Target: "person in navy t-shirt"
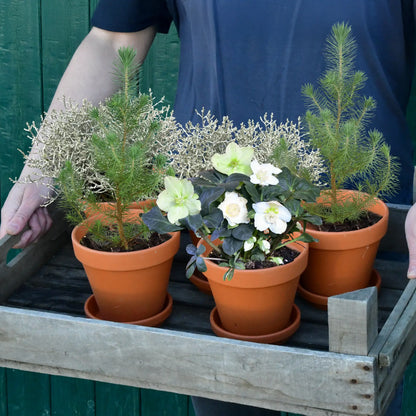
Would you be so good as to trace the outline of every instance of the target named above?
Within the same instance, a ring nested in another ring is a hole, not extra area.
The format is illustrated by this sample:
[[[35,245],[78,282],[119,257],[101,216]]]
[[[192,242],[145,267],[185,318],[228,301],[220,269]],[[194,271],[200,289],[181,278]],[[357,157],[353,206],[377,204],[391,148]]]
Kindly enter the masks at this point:
[[[255,119],[266,113],[273,113],[278,121],[295,120],[306,111],[301,91],[302,84],[316,82],[324,69],[323,50],[326,39],[334,23],[343,21],[351,25],[354,38],[357,42],[357,67],[369,76],[363,93],[374,97],[377,102],[377,110],[371,125],[383,133],[394,155],[399,157],[401,165],[400,192],[391,202],[411,205],[413,184],[413,153],[410,135],[406,120],[406,113],[414,71],[415,6],[413,0],[267,0],[126,0],[119,2],[100,0],[92,19],[92,29],[77,49],[57,88],[49,110],[61,108],[60,98],[65,95],[80,103],[85,98],[96,104],[115,92],[110,69],[120,46],[130,46],[136,49],[138,60],[143,61],[157,32],[167,33],[172,22],[176,25],[181,43],[179,76],[174,110],[176,118],[182,123],[195,118],[195,111],[203,107],[219,117],[227,115],[238,125],[250,118]],[[30,227],[23,235],[18,247],[23,247],[34,241],[51,227],[51,221],[47,210],[41,206],[46,189],[34,184],[16,184],[12,189],[2,209],[0,238],[6,234],[18,234],[26,224]],[[416,207],[409,211],[406,226],[410,257],[408,277],[416,278]],[[37,174],[26,166],[22,169],[21,178]],[[226,414],[258,414],[236,412],[229,407]]]

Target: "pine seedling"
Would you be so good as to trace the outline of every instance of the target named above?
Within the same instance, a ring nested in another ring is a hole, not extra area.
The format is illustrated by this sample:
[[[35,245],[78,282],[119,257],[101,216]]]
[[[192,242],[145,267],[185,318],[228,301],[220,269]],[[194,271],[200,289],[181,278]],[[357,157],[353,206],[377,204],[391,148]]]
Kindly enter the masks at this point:
[[[86,187],[87,179],[82,177],[68,162],[65,166],[57,180],[64,201],[69,220],[78,224],[85,208],[85,202],[93,207],[94,211],[104,214],[103,223],[99,221],[89,226],[89,232],[92,238],[103,246],[113,246],[128,251],[131,243],[138,234],[142,238],[149,238],[149,232],[143,224],[129,224],[126,220],[126,213],[132,202],[145,199],[151,195],[157,194],[161,188],[163,179],[167,171],[166,158],[162,155],[156,155],[152,147],[154,136],[159,128],[159,122],[148,116],[153,110],[153,102],[150,96],[138,93],[138,67],[135,62],[135,52],[130,48],[120,48],[119,59],[115,67],[116,78],[121,88],[107,101],[91,110],[91,117],[94,129],[90,139],[94,169],[100,173],[108,183],[107,190],[107,197],[113,204],[114,209],[105,208],[101,210],[97,195],[91,187]],[[114,224],[110,233],[103,224]]]
[[[337,23],[332,27],[332,31],[327,40],[327,46],[325,55],[327,70],[319,80],[318,89],[308,83],[301,89],[309,106],[305,116],[311,147],[318,149],[327,167],[327,177],[322,181],[328,183],[329,189],[323,191],[323,204],[309,204],[309,210],[315,214],[319,215],[328,223],[342,223],[348,220],[356,220],[372,205],[377,197],[386,197],[392,195],[397,190],[399,165],[395,157],[391,156],[389,146],[385,143],[382,133],[374,129],[367,131],[367,126],[375,111],[376,103],[373,98],[359,95],[367,80],[365,73],[353,69],[356,53],[356,43],[351,33],[351,27],[344,23]],[[362,192],[354,198],[342,199],[338,191],[347,187],[352,187]]]

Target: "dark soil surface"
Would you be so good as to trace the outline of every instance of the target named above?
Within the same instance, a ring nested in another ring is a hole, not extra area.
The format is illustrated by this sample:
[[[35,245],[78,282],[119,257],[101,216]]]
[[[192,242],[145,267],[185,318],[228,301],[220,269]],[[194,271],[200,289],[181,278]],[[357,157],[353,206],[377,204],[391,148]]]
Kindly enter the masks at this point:
[[[317,230],[322,231],[334,232],[353,231],[362,229],[370,226],[378,222],[381,218],[381,216],[377,214],[370,211],[368,211],[358,219],[354,221],[347,221],[343,223],[324,223],[320,226],[316,227]]]
[[[156,246],[161,244],[172,237],[168,234],[164,234],[152,233],[148,240],[144,239],[139,236],[129,241],[129,248],[130,249],[126,250],[122,247],[114,247],[109,244],[99,244],[91,239],[89,233],[81,240],[81,244],[89,248],[100,251],[115,252],[137,251],[142,250]]]
[[[286,246],[285,246],[278,249],[274,252],[272,257],[282,257],[283,261],[283,265],[291,262],[301,253]],[[276,267],[276,263],[272,261],[253,261],[251,260],[247,262],[246,261],[245,266],[246,270],[263,269],[267,268]],[[217,263],[221,262],[218,259]]]
[[[291,262],[301,253],[286,246],[285,246],[280,248],[273,253],[273,257],[281,257],[283,260],[283,265]],[[276,263],[271,261],[250,261],[246,263],[246,269],[263,269],[277,266]]]

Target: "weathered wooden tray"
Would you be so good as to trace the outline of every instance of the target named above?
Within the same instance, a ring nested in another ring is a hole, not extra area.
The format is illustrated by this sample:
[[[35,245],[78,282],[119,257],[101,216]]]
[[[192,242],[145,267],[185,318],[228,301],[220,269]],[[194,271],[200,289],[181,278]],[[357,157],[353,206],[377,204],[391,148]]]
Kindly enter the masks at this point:
[[[210,327],[209,315],[214,305],[211,297],[198,291],[184,276],[184,266],[188,258],[182,249],[175,259],[169,291],[174,300],[173,313],[159,329],[86,319],[82,306],[91,293],[85,274],[73,255],[69,237],[64,225],[58,219],[52,231],[35,245],[25,250],[7,265],[6,253],[16,241],[16,237],[5,237],[0,244],[0,366],[45,373],[75,377],[213,398],[308,415],[382,415],[416,345],[416,280],[408,281],[406,277],[407,259],[403,228],[404,219],[408,206],[391,206],[389,231],[382,244],[376,266],[382,277],[382,287],[378,297],[374,287],[330,299],[328,312],[316,310],[300,298],[295,299],[302,312],[301,327],[285,346],[264,345],[215,337]],[[183,234],[183,247],[189,236]]]

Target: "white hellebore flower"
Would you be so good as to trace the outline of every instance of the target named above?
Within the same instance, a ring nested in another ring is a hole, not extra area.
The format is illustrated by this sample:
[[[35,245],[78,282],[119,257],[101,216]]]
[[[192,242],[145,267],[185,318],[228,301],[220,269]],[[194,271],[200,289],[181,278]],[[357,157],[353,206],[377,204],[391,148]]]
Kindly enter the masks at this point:
[[[252,169],[253,173],[250,177],[251,183],[255,184],[259,184],[263,186],[274,185],[278,184],[279,180],[274,176],[282,172],[281,169],[278,168],[269,163],[265,164],[259,164],[257,160],[253,160],[250,165],[251,169]]]
[[[186,179],[181,179],[171,176],[167,176],[164,181],[165,185],[165,190],[160,193],[156,202],[160,209],[167,212],[167,217],[170,223],[179,225],[179,220],[190,215],[195,215],[199,213],[201,209],[201,204],[191,182]]]
[[[253,204],[253,209],[255,210],[254,223],[256,229],[260,231],[264,231],[268,229],[276,234],[280,234],[285,231],[287,227],[287,223],[291,220],[291,212],[280,203],[276,201],[270,201],[268,202],[261,202]]]
[[[266,254],[268,254],[270,251],[271,245],[269,241],[265,240],[260,240],[258,244],[261,250]]]
[[[256,241],[256,237],[252,236],[252,237],[245,241],[244,244],[244,250],[245,252],[249,251],[253,248]]]
[[[234,226],[243,223],[249,223],[248,213],[246,205],[248,201],[235,192],[226,192],[224,201],[217,207],[222,211],[224,217],[228,222],[230,226]]]

